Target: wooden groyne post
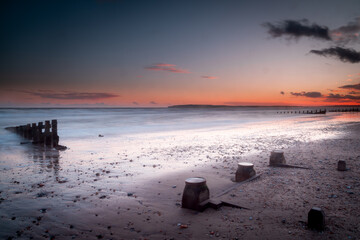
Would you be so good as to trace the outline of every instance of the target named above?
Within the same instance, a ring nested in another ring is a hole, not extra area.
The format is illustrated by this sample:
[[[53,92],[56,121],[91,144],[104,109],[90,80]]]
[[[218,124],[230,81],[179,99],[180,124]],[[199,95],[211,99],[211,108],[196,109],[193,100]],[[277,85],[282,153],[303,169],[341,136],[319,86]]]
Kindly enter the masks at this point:
[[[23,137],[29,140],[34,144],[43,144],[44,146],[59,147],[59,139],[57,127],[57,120],[55,119],[53,120],[46,120],[45,123],[41,122],[23,125],[18,126],[14,127],[7,127],[6,129],[13,132],[18,134]]]

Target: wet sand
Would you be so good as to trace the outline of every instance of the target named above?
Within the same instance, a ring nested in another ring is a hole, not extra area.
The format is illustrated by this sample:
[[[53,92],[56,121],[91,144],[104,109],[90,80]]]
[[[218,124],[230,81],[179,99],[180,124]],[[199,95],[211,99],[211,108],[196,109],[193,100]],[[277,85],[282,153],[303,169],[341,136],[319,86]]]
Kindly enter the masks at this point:
[[[88,139],[66,139],[61,143],[71,148],[63,152],[42,150],[29,145],[22,145],[1,155],[3,161],[11,164],[0,169],[0,239],[158,239],[209,239],[213,238],[232,239],[356,239],[360,236],[359,214],[360,198],[360,131],[359,114],[339,114],[332,119],[311,117],[305,118],[301,121],[285,120],[276,122],[252,124],[225,129],[209,129],[126,135],[111,137],[95,137]],[[217,210],[209,209],[201,213],[181,208],[181,199],[185,178],[200,176],[206,178],[211,197],[236,184],[231,181],[237,167],[237,163],[242,161],[254,163],[255,169],[261,176],[253,181],[239,185],[220,199],[248,208],[242,209],[223,207]],[[326,215],[326,228],[323,233],[306,229],[307,212],[314,206],[322,207]],[[275,168],[267,166],[272,149],[283,149],[287,163],[312,168],[308,169]],[[343,172],[336,171],[337,160],[345,160],[350,170]]]

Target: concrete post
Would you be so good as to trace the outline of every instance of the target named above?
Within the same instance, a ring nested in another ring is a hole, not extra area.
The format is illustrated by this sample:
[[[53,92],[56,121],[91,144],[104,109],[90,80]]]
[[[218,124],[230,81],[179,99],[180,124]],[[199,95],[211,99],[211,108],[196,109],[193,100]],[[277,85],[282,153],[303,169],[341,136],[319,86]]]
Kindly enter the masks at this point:
[[[240,182],[248,179],[255,175],[256,173],[254,169],[254,164],[246,162],[241,162],[239,163],[238,164],[238,168],[236,172],[235,179],[236,182]]]
[[[185,187],[183,192],[182,201],[182,207],[185,208],[196,210],[200,210],[200,203],[201,203],[209,199],[209,190],[206,184],[206,180],[204,178],[200,177],[195,177],[193,178],[189,178],[185,180]]]
[[[337,170],[340,171],[346,171],[347,170],[346,166],[346,162],[344,160],[340,160],[338,161]]]
[[[311,229],[315,229],[319,231],[323,231],[325,227],[325,215],[324,211],[320,208],[316,207],[314,207],[309,211],[308,216],[308,227]]]
[[[273,165],[277,165],[286,164],[286,161],[284,156],[284,152],[280,150],[275,150],[271,152],[270,159],[270,163],[268,164]]]

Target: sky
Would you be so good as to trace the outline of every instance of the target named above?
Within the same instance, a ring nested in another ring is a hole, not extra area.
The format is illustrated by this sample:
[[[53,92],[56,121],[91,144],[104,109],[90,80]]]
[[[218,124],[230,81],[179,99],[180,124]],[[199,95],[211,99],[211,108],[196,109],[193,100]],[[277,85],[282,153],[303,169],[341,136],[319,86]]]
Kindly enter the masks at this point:
[[[0,107],[28,106],[33,107],[81,106],[96,107],[162,107],[181,104],[252,105],[317,105],[360,105],[360,0],[273,0],[254,0],[250,1],[234,0],[162,0],[158,1],[118,0],[57,1],[23,0],[2,0],[0,6]]]

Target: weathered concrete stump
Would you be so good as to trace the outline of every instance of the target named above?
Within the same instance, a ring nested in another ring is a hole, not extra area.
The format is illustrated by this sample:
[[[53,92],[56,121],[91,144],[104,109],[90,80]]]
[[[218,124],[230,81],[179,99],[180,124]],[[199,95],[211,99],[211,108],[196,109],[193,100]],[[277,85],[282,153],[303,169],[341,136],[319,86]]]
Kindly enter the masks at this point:
[[[254,169],[254,164],[246,162],[241,162],[239,163],[238,164],[238,168],[236,172],[235,179],[236,182],[241,182],[250,178],[256,174],[256,173]]]
[[[325,215],[324,211],[320,208],[316,207],[314,207],[309,211],[308,216],[308,227],[312,229],[314,229],[320,231],[324,230],[325,226]]]
[[[206,184],[206,180],[204,178],[200,177],[195,177],[193,178],[189,178],[185,180],[185,184],[186,184],[183,192],[182,201],[182,207],[185,208],[196,210],[201,210],[201,208],[200,204],[205,201],[209,199],[209,190]]]
[[[347,170],[346,166],[346,162],[344,160],[340,160],[338,161],[337,170],[340,171],[346,171]]]
[[[286,164],[286,161],[284,156],[284,152],[280,150],[275,150],[271,152],[270,159],[270,163],[268,164],[273,165],[281,165]]]

